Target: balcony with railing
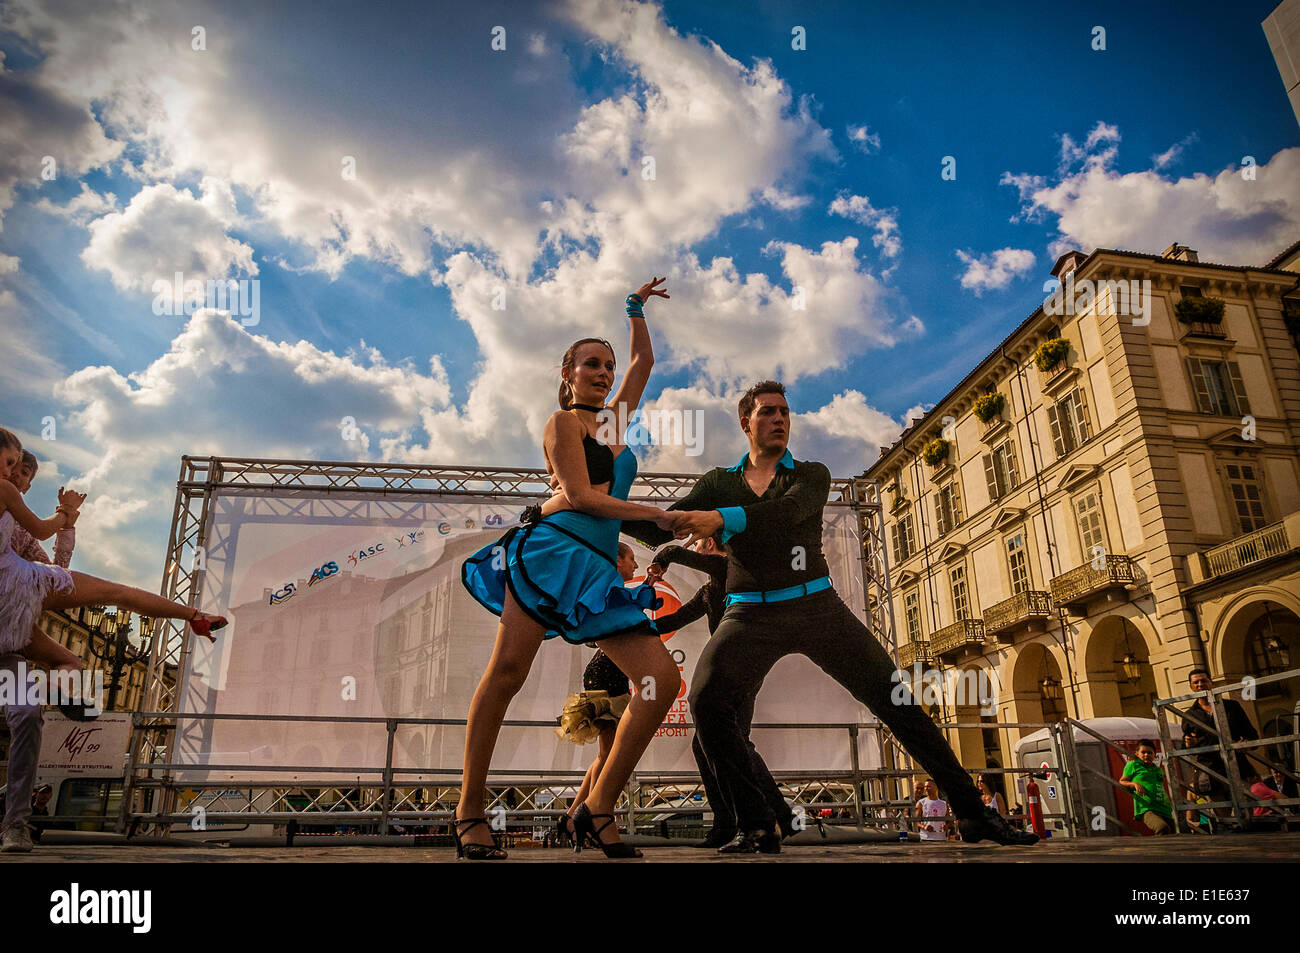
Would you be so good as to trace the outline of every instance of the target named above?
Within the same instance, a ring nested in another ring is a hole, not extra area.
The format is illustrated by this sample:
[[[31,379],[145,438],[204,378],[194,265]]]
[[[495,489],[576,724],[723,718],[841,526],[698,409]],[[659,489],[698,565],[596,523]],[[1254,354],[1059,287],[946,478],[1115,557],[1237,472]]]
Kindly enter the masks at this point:
[[[1193,321],[1184,323],[1183,327],[1184,331],[1183,336],[1188,337],[1208,338],[1219,340],[1227,340],[1227,331],[1222,322]]]
[[[985,643],[985,625],[982,619],[964,619],[938,630],[931,635],[929,646],[932,657],[943,658],[960,655],[967,647],[982,647]]]
[[[923,641],[911,641],[903,643],[899,646],[898,657],[900,668],[909,668],[917,662],[927,663],[933,658],[929,642]]]
[[[1083,612],[1088,601],[1105,596],[1112,597],[1116,596],[1127,597],[1127,590],[1134,582],[1133,563],[1130,557],[1110,554],[1103,557],[1101,567],[1097,568],[1090,562],[1055,577],[1050,582],[1051,595],[1054,605],[1064,607],[1074,612]]]
[[[1224,575],[1284,553],[1300,545],[1300,540],[1291,538],[1286,521],[1279,522],[1236,538],[1205,552],[1205,557],[1210,577]]]
[[[1011,639],[1022,630],[1030,631],[1043,628],[1040,622],[1052,616],[1053,611],[1051,595],[1047,592],[1035,590],[1022,592],[983,610],[983,618],[986,634],[1001,639]]]

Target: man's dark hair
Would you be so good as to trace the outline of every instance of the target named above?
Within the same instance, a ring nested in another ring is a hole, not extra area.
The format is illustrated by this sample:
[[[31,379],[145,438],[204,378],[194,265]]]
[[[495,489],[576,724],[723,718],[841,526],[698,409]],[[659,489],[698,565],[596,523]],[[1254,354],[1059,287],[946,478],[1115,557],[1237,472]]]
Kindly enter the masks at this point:
[[[1141,739],[1138,743],[1137,748],[1149,747],[1155,750],[1155,744],[1153,740],[1147,739]]]
[[[1192,678],[1199,674],[1203,674],[1208,677],[1212,678],[1211,674],[1207,669],[1201,668],[1195,668],[1188,674],[1188,681],[1190,682]]]
[[[742,420],[752,414],[758,396],[764,394],[777,394],[785,398],[786,393],[783,383],[771,380],[765,380],[757,383],[750,387],[742,396],[738,404],[738,416]]]

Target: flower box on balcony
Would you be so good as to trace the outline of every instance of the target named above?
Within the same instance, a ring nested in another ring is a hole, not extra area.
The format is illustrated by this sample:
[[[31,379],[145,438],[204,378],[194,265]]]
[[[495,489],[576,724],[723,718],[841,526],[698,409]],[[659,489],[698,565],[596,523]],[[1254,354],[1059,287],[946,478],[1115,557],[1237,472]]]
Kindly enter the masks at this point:
[[[972,412],[981,423],[986,425],[994,418],[1000,416],[1005,406],[1006,400],[1005,396],[998,391],[978,397],[974,402]]]
[[[1035,363],[1040,373],[1050,376],[1063,368],[1070,349],[1069,341],[1064,338],[1058,337],[1044,341],[1037,349],[1034,357]]]
[[[1184,324],[1218,324],[1222,322],[1225,314],[1225,302],[1218,298],[1192,296],[1194,297],[1183,297],[1174,304],[1174,312],[1177,319]]]
[[[947,463],[951,450],[951,445],[949,441],[941,437],[927,444],[922,452],[922,458],[926,464],[932,468],[941,468]]]

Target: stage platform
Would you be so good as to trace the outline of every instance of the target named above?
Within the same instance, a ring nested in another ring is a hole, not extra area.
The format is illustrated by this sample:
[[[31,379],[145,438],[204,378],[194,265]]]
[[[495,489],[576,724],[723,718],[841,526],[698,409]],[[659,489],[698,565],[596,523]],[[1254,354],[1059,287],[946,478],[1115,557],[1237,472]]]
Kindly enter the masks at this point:
[[[1048,862],[1122,864],[1135,863],[1243,863],[1294,862],[1300,858],[1300,833],[1266,833],[1081,839],[1050,838],[1032,847],[1006,847],[985,843],[895,841],[787,845],[780,855],[721,856],[714,851],[684,846],[644,846],[645,859],[630,863],[715,864],[794,863],[983,863]],[[166,843],[50,832],[31,854],[0,854],[0,864],[189,863],[455,863],[455,849],[388,842],[368,847],[355,837],[300,836],[293,846],[268,846],[265,837],[241,843],[239,838]],[[508,863],[607,863],[601,853],[588,850],[576,856],[568,848],[513,848]]]

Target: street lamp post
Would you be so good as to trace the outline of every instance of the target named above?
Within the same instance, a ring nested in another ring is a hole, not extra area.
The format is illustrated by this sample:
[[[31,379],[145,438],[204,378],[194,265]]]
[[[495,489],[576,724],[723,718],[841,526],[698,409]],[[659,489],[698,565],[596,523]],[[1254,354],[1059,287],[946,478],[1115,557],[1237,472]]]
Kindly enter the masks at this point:
[[[123,669],[145,657],[148,648],[133,646],[129,639],[131,628],[130,611],[121,610],[113,615],[106,615],[104,607],[89,607],[82,616],[92,633],[89,642],[90,653],[97,659],[109,667],[109,689],[105,710],[114,710]],[[141,632],[148,632],[153,619],[141,615]],[[104,641],[104,650],[100,650],[95,641],[94,635],[100,635]]]

